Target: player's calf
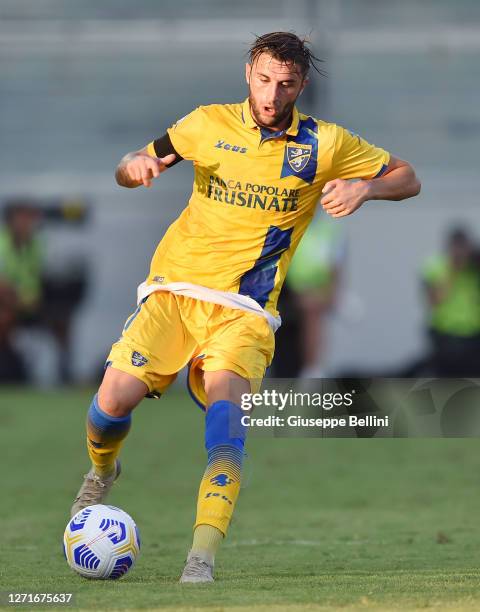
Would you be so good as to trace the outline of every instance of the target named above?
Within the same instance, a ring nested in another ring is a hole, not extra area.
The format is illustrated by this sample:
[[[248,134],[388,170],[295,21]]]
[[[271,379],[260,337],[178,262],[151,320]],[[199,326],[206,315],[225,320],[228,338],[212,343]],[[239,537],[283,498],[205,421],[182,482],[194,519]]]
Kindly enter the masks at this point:
[[[78,492],[71,509],[72,516],[87,506],[104,502],[114,482],[120,474],[120,464],[118,457],[122,445],[130,429],[131,423],[131,412],[148,390],[145,384],[129,374],[108,367],[98,395],[94,397],[87,415],[87,447],[92,466],[89,472],[84,476],[84,480]]]
[[[246,428],[241,423],[242,410],[238,405],[228,401],[217,401],[210,406],[206,416],[205,444],[208,456],[207,466],[200,485],[198,497],[197,510],[193,543],[181,582],[209,582],[213,580],[213,571],[215,555],[219,545],[226,533],[233,514],[234,507],[239,494]],[[195,558],[200,559],[204,564],[197,562]],[[211,572],[206,571],[207,566],[211,568]]]

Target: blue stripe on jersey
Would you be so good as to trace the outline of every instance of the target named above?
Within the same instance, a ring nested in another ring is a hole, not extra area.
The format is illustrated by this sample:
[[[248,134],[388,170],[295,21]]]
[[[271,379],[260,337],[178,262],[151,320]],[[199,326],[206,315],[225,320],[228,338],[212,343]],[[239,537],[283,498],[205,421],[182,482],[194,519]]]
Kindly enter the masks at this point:
[[[287,136],[287,142],[292,142],[299,145],[311,145],[311,154],[307,164],[303,169],[298,172],[294,171],[288,161],[288,146],[285,147],[284,159],[280,177],[283,178],[289,176],[297,176],[306,182],[312,184],[314,180],[317,171],[318,151],[318,140],[316,135],[318,131],[318,124],[311,116],[304,120],[300,120],[298,134],[295,136]]]
[[[260,127],[261,135],[261,142],[266,142],[264,141],[282,137],[285,135],[286,130],[276,131],[272,130],[268,128]]]
[[[270,226],[267,231],[263,247],[260,256],[255,263],[253,267],[244,274],[241,279],[239,289],[239,294],[249,296],[253,299],[263,308],[266,304],[270,294],[274,287],[278,261],[282,253],[286,251],[290,246],[293,228],[282,230],[275,226]]]

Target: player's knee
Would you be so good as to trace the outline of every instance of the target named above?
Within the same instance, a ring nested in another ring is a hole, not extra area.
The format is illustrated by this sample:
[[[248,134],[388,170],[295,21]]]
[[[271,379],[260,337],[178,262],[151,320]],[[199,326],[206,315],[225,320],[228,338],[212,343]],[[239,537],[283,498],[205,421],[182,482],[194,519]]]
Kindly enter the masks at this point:
[[[98,394],[98,404],[102,411],[113,417],[125,417],[132,411],[135,406],[131,406],[122,398],[118,394],[111,390],[103,391],[100,387]]]
[[[233,371],[225,370],[210,372],[204,372],[204,388],[210,405],[223,400],[240,404],[242,395],[250,392],[250,382]]]
[[[98,396],[98,405],[102,411],[113,417],[124,417],[128,415],[134,407],[124,400],[126,399],[121,394],[121,390],[111,385],[107,386],[103,384],[99,387]]]
[[[125,417],[135,408],[148,391],[148,387],[144,383],[132,376],[126,373],[108,368],[98,392],[98,403],[101,410],[114,417]]]

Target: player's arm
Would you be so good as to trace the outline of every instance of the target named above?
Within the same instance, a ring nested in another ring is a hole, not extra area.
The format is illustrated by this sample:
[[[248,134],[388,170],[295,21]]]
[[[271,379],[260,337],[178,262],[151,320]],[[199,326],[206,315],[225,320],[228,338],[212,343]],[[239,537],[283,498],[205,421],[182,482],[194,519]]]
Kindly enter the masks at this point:
[[[115,175],[117,183],[121,186],[128,188],[134,188],[143,185],[146,187],[151,187],[151,181],[156,178],[169,167],[176,164],[183,159],[175,150],[168,135],[166,133],[162,138],[158,139],[143,149],[129,153],[123,157],[116,169]]]
[[[401,200],[415,196],[420,192],[421,184],[413,168],[409,163],[391,155],[389,162],[381,176],[375,178],[353,182],[339,178],[327,182],[322,191],[323,195],[321,203],[325,211],[333,217],[342,217],[353,213],[364,203],[369,200]]]
[[[410,163],[395,157],[391,155],[389,163],[384,173],[379,177],[365,181],[366,200],[387,200],[398,201],[416,196],[420,193],[421,187],[420,181],[417,177],[414,169]]]

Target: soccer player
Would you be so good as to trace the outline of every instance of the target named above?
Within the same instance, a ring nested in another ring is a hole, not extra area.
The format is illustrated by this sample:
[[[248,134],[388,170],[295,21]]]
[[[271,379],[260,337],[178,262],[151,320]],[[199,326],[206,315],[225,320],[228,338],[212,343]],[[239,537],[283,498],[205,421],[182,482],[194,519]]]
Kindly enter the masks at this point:
[[[274,32],[258,37],[251,47],[246,72],[249,95],[243,103],[200,106],[142,149],[124,156],[115,171],[118,184],[126,188],[149,187],[164,171],[185,159],[193,162],[195,172],[193,192],[187,207],[164,235],[152,259],[149,276],[138,288],[138,307],[125,324],[122,336],[111,348],[103,381],[93,400],[87,416],[87,445],[92,464],[72,508],[72,515],[89,504],[102,503],[120,472],[119,451],[131,425],[131,412],[145,396],[159,397],[188,363],[188,385],[194,399],[205,411],[205,443],[208,459],[199,490],[193,541],[180,582],[212,582],[216,550],[227,531],[239,492],[245,439],[239,406],[242,394],[256,391],[274,352],[274,333],[281,321],[275,307],[289,263],[319,201],[328,215],[339,219],[356,211],[369,199],[399,200],[419,194],[420,184],[411,166],[343,128],[300,113],[295,104],[308,82],[308,70],[316,62],[305,42],[292,33]]]

